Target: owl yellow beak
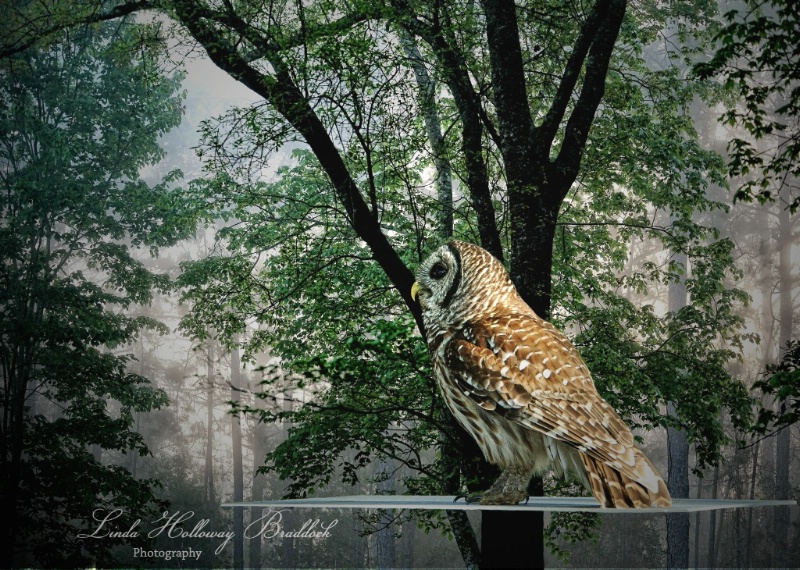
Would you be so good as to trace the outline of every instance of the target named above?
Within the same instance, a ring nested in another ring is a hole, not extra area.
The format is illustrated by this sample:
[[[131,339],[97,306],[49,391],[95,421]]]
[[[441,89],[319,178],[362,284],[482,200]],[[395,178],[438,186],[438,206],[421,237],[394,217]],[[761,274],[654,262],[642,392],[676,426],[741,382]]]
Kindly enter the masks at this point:
[[[420,283],[416,282],[412,285],[411,292],[411,296],[412,300],[416,301],[416,299],[418,292],[420,288]]]

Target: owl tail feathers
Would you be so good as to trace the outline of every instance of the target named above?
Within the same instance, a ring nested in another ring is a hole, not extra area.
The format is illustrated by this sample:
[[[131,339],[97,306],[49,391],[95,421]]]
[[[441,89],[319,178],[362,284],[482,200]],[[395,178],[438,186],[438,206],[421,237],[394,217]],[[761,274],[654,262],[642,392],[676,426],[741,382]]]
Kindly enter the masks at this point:
[[[635,462],[632,468],[626,470],[625,475],[612,466],[583,454],[582,456],[592,493],[603,508],[626,508],[669,507],[672,503],[671,497],[666,485],[651,463],[641,451],[634,449]],[[635,474],[635,479],[628,475]]]

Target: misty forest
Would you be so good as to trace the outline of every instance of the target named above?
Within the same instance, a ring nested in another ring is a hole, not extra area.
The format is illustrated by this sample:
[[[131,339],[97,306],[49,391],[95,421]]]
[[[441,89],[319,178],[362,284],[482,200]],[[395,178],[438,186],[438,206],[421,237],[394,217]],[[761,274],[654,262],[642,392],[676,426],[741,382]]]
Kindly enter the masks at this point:
[[[800,496],[800,321],[800,5],[790,0],[683,1],[621,0],[4,0],[0,25],[0,312],[2,567],[490,568],[509,564],[527,567],[799,567],[800,510],[795,506],[664,514],[336,509],[283,510],[273,532],[255,532],[268,509],[220,507],[227,502],[353,495],[453,495],[487,489],[499,472],[450,415],[435,384],[418,303],[410,296],[417,265],[450,238],[479,244],[504,263],[524,301],[572,339],[591,371],[598,390],[626,421],[676,498],[775,500]],[[591,496],[581,486],[546,475],[530,482],[530,495]]]

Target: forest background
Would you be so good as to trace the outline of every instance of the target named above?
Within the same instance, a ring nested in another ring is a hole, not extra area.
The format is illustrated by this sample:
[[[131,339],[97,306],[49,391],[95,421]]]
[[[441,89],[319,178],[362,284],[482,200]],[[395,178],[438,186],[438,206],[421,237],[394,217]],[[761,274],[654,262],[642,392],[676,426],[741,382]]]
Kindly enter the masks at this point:
[[[2,225],[2,494],[10,513],[0,525],[9,545],[1,566],[182,565],[185,561],[136,558],[134,548],[203,550],[198,565],[209,567],[492,567],[509,542],[524,541],[531,566],[789,566],[800,559],[798,508],[674,515],[469,515],[459,512],[325,512],[313,515],[337,523],[330,538],[244,539],[244,529],[261,512],[219,510],[221,501],[368,493],[447,494],[484,487],[495,473],[445,411],[433,384],[416,306],[409,298],[413,267],[449,236],[481,244],[505,262],[525,299],[570,335],[588,363],[601,392],[630,424],[678,498],[797,498],[797,292],[798,10],[791,3],[511,2],[218,2],[145,0],[134,2],[25,2],[12,4],[2,25]],[[115,531],[178,512],[237,535],[224,549],[215,538],[118,536],[90,539],[98,514],[118,510]],[[582,490],[547,478],[532,482],[531,493],[579,494]],[[307,515],[285,514],[284,529],[300,528]]]

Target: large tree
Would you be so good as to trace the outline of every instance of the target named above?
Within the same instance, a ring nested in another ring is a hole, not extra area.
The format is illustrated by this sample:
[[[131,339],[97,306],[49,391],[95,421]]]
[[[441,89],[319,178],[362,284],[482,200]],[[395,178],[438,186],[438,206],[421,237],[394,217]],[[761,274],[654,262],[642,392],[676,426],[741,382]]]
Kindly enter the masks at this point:
[[[163,157],[157,138],[180,122],[179,76],[165,77],[159,72],[158,55],[147,42],[147,29],[123,21],[68,30],[50,44],[21,51],[0,60],[0,211],[0,308],[0,363],[2,415],[0,446],[3,515],[0,530],[4,546],[0,566],[109,564],[111,548],[121,539],[78,539],[79,533],[92,533],[97,524],[92,512],[122,508],[126,514],[116,522],[126,527],[158,505],[155,480],[137,480],[125,469],[102,460],[104,451],[147,454],[143,438],[133,428],[135,414],[164,406],[167,397],[130,369],[126,347],[143,327],[157,327],[152,319],[125,317],[124,310],[149,301],[154,290],[168,283],[136,260],[136,249],[152,252],[177,240],[192,224],[184,224],[172,185],[176,172],[154,186],[140,178],[140,170]]]

